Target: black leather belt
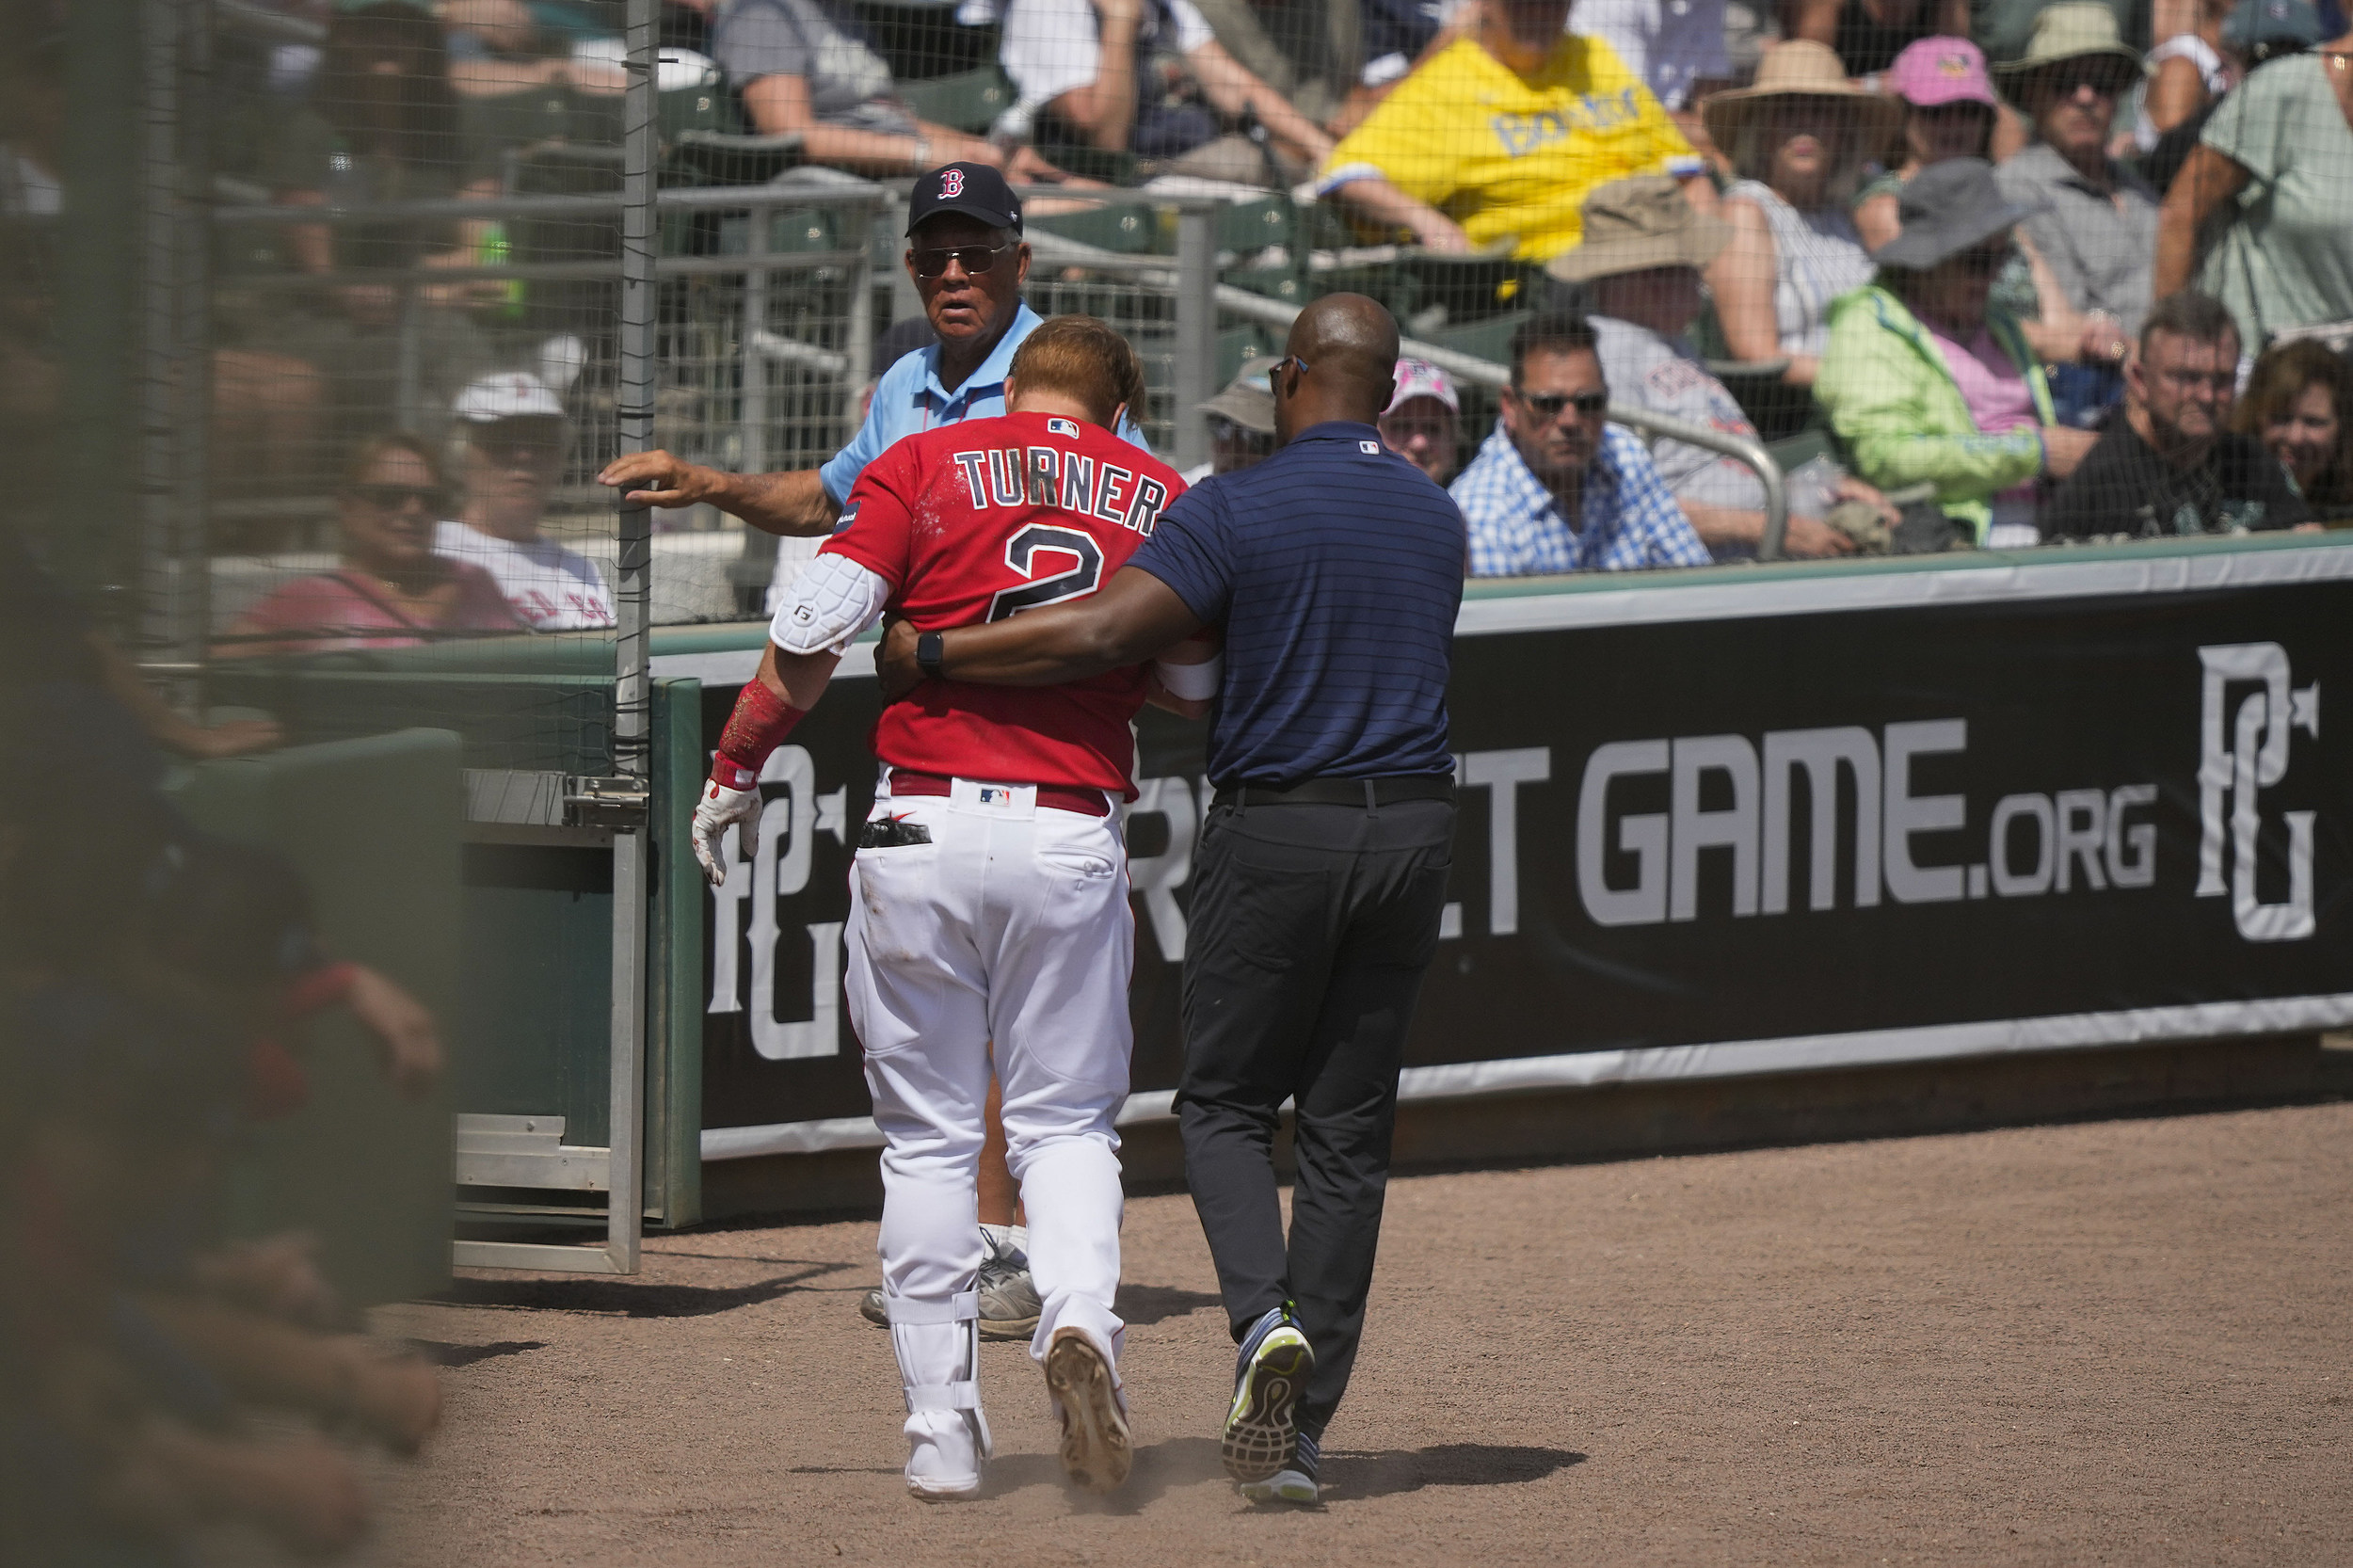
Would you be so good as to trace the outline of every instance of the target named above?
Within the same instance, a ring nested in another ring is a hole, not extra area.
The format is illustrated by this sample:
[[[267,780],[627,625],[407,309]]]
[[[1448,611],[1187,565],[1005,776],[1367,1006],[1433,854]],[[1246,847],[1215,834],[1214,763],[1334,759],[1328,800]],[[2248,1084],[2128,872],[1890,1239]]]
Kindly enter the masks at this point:
[[[1239,809],[1254,805],[1304,804],[1349,806],[1369,809],[1400,802],[1453,799],[1457,791],[1451,776],[1422,775],[1353,778],[1316,778],[1287,787],[1253,783],[1219,786],[1213,796],[1212,805]]]

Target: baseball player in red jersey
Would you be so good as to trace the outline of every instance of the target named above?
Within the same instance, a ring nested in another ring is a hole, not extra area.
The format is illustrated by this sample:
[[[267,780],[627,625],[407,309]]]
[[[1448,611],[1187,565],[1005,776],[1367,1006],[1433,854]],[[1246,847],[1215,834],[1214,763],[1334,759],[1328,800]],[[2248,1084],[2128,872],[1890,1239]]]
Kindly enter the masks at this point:
[[[971,1495],[991,1445],[978,1389],[976,1167],[994,1043],[1010,1168],[1021,1186],[1041,1315],[1032,1344],[1062,1424],[1062,1462],[1074,1481],[1101,1492],[1124,1480],[1131,1459],[1117,1363],[1123,1326],[1114,1313],[1122,1197],[1113,1117],[1128,1094],[1132,920],[1116,799],[1133,799],[1131,717],[1163,682],[1180,712],[1214,689],[1214,670],[1154,665],[1049,688],[976,687],[932,679],[883,711],[872,742],[885,770],[854,863],[846,985],[884,1150],[883,1288],[905,1395],[909,1489],[926,1498]],[[869,465],[851,491],[843,524],[778,606],[759,677],[740,696],[695,819],[695,852],[715,885],[725,877],[721,836],[757,826],[760,766],[824,688],[842,649],[888,610],[923,631],[994,619],[1090,594],[1139,547],[1183,485],[1175,472],[1111,432],[1144,389],[1134,350],[1100,321],[1068,316],[1040,326],[1014,358],[1006,414],[906,437]]]

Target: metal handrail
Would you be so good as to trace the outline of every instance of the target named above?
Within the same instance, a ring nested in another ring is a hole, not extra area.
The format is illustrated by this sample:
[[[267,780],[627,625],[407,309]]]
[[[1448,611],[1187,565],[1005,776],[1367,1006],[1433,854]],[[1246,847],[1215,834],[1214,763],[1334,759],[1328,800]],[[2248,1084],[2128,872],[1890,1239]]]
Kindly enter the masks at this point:
[[[350,204],[245,204],[214,208],[210,217],[216,224],[287,224],[378,222],[392,219],[588,216],[618,213],[625,203],[620,192],[558,196],[513,196],[428,199]],[[872,205],[888,197],[887,188],[873,184],[828,184],[806,185],[766,184],[665,189],[657,194],[656,210],[689,211]]]

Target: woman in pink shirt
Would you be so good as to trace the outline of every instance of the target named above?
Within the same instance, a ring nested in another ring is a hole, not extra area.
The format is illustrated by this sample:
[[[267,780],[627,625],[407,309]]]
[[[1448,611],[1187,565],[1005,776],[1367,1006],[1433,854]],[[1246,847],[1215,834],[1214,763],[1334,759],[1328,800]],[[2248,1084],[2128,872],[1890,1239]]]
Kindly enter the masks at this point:
[[[1923,169],[1901,192],[1899,235],[1874,252],[1878,280],[1836,301],[1816,395],[1865,481],[1889,493],[1929,483],[1942,510],[1986,548],[2037,543],[2036,499],[2040,481],[2065,479],[2098,438],[2057,422],[2041,364],[2015,318],[1989,300],[1993,284],[2009,249],[2012,227],[2027,211],[2004,200],[1985,162],[1962,157]]]
[[[495,582],[480,568],[435,555],[434,529],[446,493],[430,449],[415,437],[396,433],[365,441],[348,467],[338,507],[343,563],[339,569],[285,583],[238,618],[228,640],[215,649],[222,658],[292,652],[308,653],[418,647],[450,632],[523,632]]]

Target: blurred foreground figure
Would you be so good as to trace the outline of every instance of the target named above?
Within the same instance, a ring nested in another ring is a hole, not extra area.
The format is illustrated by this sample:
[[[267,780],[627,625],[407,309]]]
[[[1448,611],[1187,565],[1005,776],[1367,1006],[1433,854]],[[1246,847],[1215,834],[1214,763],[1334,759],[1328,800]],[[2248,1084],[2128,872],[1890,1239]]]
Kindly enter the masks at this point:
[[[20,678],[0,694],[0,1240],[12,1265],[0,1278],[0,1562],[184,1562],[208,1524],[237,1521],[303,1554],[338,1550],[359,1537],[368,1510],[356,1469],[328,1432],[412,1453],[439,1421],[440,1395],[431,1368],[413,1358],[384,1358],[353,1332],[298,1236],[231,1242],[219,1233],[223,1176],[248,1123],[298,1107],[308,1090],[296,1031],[319,1007],[346,1003],[378,1037],[393,1083],[413,1094],[439,1075],[441,1050],[430,1015],[383,976],[318,952],[300,880],[274,856],[197,834],[156,791],[162,766],[136,715],[111,696],[72,605],[9,540],[0,651]],[[263,1410],[291,1413],[310,1424],[300,1435],[261,1435],[249,1419]]]

